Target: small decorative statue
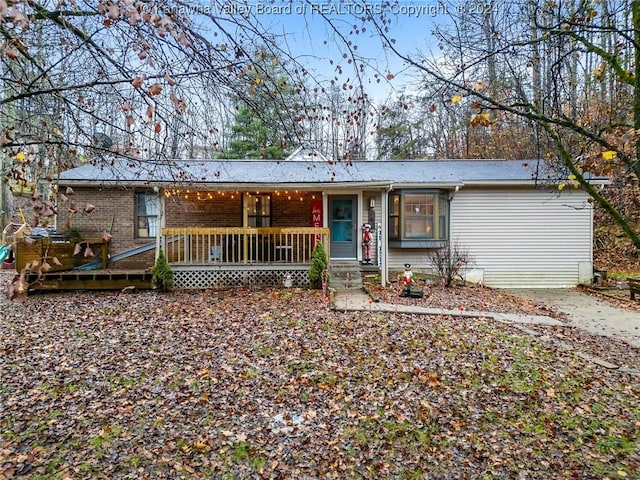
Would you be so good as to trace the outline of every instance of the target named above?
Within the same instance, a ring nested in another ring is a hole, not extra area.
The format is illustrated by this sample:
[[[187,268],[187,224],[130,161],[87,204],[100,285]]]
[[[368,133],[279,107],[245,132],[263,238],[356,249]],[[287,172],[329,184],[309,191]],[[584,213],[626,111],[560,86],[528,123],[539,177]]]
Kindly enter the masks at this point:
[[[407,263],[404,265],[405,269],[403,279],[404,288],[401,294],[402,297],[408,297],[419,298],[423,297],[423,290],[418,288],[414,287],[415,278],[412,269],[411,264]]]
[[[401,296],[405,296],[405,297],[410,295],[410,289],[414,282],[414,276],[411,265],[407,262],[404,266],[405,268],[404,272],[403,279],[404,288]]]
[[[371,225],[368,223],[364,223],[362,227],[363,233],[363,253],[364,259],[363,264],[371,265],[371,241],[372,243]]]

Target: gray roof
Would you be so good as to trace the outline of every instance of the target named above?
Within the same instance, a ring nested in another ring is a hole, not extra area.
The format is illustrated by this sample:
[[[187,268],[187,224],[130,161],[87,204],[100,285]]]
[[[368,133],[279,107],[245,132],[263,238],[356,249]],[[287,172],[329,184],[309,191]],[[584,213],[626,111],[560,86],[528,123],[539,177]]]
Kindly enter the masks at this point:
[[[93,165],[88,164],[60,173],[60,182],[64,184],[88,185],[105,184],[120,184],[125,185],[148,184],[159,185],[174,184],[221,188],[240,185],[291,186],[309,187],[322,185],[334,187],[392,185],[396,187],[416,185],[439,186],[451,186],[469,184],[510,184],[533,183],[536,177],[535,172],[538,167],[543,172],[543,163],[538,161],[508,160],[420,160],[332,162],[310,161],[240,160],[178,160],[165,163],[157,163],[126,159],[116,159],[110,162]],[[538,180],[547,180],[546,173],[539,173]]]

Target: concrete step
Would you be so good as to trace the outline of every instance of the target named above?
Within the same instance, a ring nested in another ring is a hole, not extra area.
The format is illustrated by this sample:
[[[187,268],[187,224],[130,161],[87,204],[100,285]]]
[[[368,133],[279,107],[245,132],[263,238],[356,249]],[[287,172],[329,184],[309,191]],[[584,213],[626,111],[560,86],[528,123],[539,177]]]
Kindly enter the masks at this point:
[[[330,285],[334,290],[339,291],[357,289],[361,289],[363,286],[363,282],[362,273],[359,265],[337,265],[329,267],[330,277]]]

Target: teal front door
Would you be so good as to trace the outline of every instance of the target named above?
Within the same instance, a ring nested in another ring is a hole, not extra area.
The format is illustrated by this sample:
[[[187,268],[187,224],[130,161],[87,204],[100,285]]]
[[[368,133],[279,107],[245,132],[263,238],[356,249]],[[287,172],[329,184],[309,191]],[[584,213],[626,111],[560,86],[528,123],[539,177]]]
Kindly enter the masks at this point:
[[[331,239],[330,250],[330,255],[331,259],[356,259],[357,253],[357,234],[356,217],[357,195],[329,196],[330,228]]]

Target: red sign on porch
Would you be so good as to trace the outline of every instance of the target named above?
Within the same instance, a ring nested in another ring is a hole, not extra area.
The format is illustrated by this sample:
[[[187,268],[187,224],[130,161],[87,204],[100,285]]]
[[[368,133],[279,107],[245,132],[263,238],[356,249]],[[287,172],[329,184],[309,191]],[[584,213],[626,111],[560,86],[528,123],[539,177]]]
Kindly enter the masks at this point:
[[[312,200],[311,205],[312,216],[311,221],[311,226],[319,228],[322,227],[323,218],[322,207],[322,200],[315,199],[317,200]],[[315,247],[316,243],[321,242],[321,235],[318,234],[313,236],[312,247]]]

